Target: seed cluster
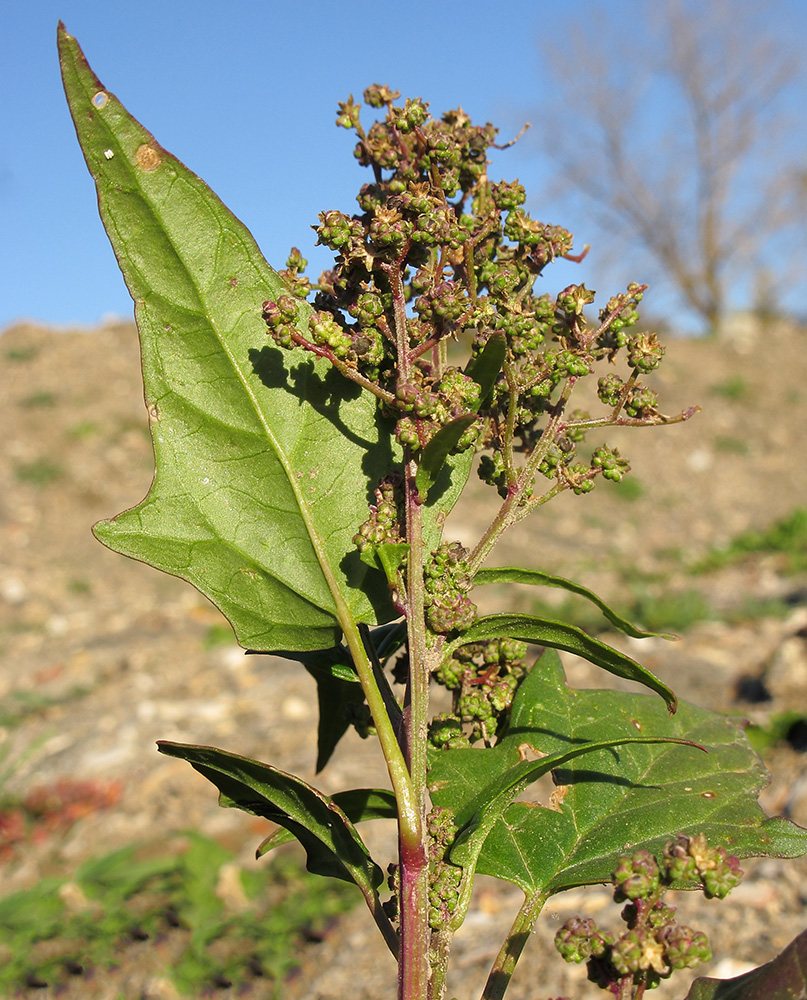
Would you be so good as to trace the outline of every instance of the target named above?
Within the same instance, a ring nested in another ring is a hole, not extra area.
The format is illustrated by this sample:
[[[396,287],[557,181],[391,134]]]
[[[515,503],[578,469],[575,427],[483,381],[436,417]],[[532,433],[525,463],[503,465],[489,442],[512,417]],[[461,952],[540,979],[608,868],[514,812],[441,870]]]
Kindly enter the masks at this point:
[[[337,124],[356,134],[355,156],[374,176],[357,194],[359,212],[323,211],[315,228],[319,242],[335,251],[335,266],[313,283],[302,275],[306,262],[294,248],[282,273],[289,292],[263,305],[263,316],[273,340],[283,348],[299,346],[330,360],[342,373],[377,395],[386,414],[395,421],[396,439],[415,460],[442,428],[463,417],[467,423],[452,448],[483,451],[478,474],[506,497],[516,490],[524,504],[533,503],[537,475],[554,480],[554,489],[588,493],[599,475],[618,482],[628,470],[628,462],[614,451],[598,449],[580,461],[576,453],[590,428],[619,423],[658,423],[670,420],[659,413],[657,396],[637,380],[659,366],[665,351],[654,333],[633,333],[645,286],[635,284],[609,300],[591,324],[584,313],[595,297],[584,284],[571,284],[555,296],[534,293],[536,279],[554,258],[572,258],[572,235],[562,227],[535,220],[525,208],[526,193],[520,182],[488,179],[488,152],[496,146],[497,128],[475,125],[460,107],[434,119],[420,98],[398,103],[399,93],[377,84],[364,91],[364,104],[378,115],[367,129],[361,122],[362,104],[350,98],[339,105]],[[628,372],[624,378],[612,372],[599,378],[599,397],[609,411],[604,418],[566,409],[571,389],[601,364],[611,364],[623,351]],[[463,366],[448,365],[447,343],[460,339],[471,354]],[[314,314],[304,322],[299,302],[313,293]]]
[[[472,741],[481,739],[490,745],[504,729],[515,693],[528,668],[526,662],[527,644],[510,639],[498,639],[461,646],[435,671],[434,679],[453,693],[453,711],[436,716],[432,721],[429,732],[430,743],[437,748],[453,748],[469,746]]]
[[[651,989],[676,969],[691,968],[712,958],[709,945],[704,933],[675,923],[675,909],[663,901],[664,894],[673,884],[699,882],[707,896],[723,898],[743,877],[736,857],[728,855],[724,847],[709,847],[703,834],[690,837],[680,835],[666,845],[658,859],[645,849],[621,858],[612,876],[615,901],[628,901],[621,914],[628,929],[618,937],[600,930],[592,919],[570,918],[555,935],[555,946],[565,961],[580,963],[587,960],[589,980],[617,994],[617,984],[625,980]]]

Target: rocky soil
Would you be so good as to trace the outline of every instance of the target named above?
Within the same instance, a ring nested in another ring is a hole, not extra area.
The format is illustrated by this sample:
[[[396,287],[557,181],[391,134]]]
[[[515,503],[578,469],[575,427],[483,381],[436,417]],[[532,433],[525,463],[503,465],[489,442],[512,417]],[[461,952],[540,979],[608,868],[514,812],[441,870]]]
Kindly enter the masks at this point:
[[[0,335],[0,741],[7,794],[66,778],[120,783],[117,804],[88,813],[58,839],[25,846],[2,864],[3,894],[126,842],[163,839],[188,828],[199,829],[251,857],[264,826],[238,813],[218,808],[210,786],[182,763],[155,754],[156,738],[211,744],[270,761],[331,791],[357,783],[385,784],[385,772],[371,743],[346,735],[324,775],[313,776],[316,710],[313,683],[298,665],[267,657],[245,657],[233,641],[215,643],[224,620],[188,585],[107,551],[91,537],[90,526],[142,499],[152,478],[152,461],[141,392],[136,332],[124,324],[87,332],[18,326]],[[589,497],[563,496],[505,541],[494,562],[531,565],[574,577],[623,607],[652,600],[659,615],[662,594],[675,595],[669,607],[711,608],[712,620],[692,622],[677,643],[614,637],[686,699],[762,722],[789,708],[807,708],[807,578],[786,572],[786,557],[761,554],[696,578],[686,568],[749,528],[767,526],[807,503],[804,429],[807,423],[807,332],[782,322],[729,341],[673,341],[656,383],[667,413],[697,402],[704,410],[687,424],[608,438],[631,458],[636,486],[628,491],[603,484]],[[709,932],[717,962],[708,974],[731,975],[745,963],[765,962],[807,925],[807,863],[766,860],[745,865],[749,876],[726,904],[706,903],[691,895],[677,901],[688,922]],[[379,1000],[393,996],[393,967],[365,913],[357,909],[303,956],[302,968],[279,992],[290,1000]],[[608,904],[605,889],[559,895],[529,944],[508,996],[515,1000],[596,996],[583,971],[549,955],[557,922],[576,912],[593,915]],[[449,996],[477,997],[503,934],[520,902],[517,890],[485,881],[458,940]],[[61,991],[66,997],[169,997],[171,990],[148,947],[137,946],[114,975],[94,976]],[[807,825],[807,755],[784,745],[765,758],[773,777],[762,798],[766,809]],[[479,487],[466,507],[452,515],[447,536],[470,542],[495,501]],[[367,832],[372,850],[385,857],[395,833],[382,823]],[[602,684],[594,669],[567,657],[570,678],[578,685]],[[760,704],[741,700],[747,678],[762,678],[772,698]],[[655,993],[663,1000],[686,994],[685,975]],[[257,983],[251,997],[272,995]]]

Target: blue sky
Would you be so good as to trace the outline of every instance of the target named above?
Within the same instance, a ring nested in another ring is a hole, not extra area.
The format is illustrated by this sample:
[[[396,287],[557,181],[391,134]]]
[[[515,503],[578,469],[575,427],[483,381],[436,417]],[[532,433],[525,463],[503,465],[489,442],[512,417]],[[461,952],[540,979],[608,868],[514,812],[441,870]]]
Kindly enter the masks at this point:
[[[630,40],[623,57],[642,42],[643,22],[655,0],[509,0],[505,5],[486,0],[445,3],[302,2],[297,4],[233,0],[226,5],[205,0],[132,0],[128,4],[95,0],[31,0],[3,5],[0,28],[4,51],[0,67],[0,124],[5,141],[0,156],[0,216],[3,220],[0,266],[0,329],[21,318],[56,324],[93,324],[110,315],[130,317],[132,306],[97,215],[93,186],[80,154],[61,90],[56,54],[56,25],[60,17],[81,45],[96,74],[162,143],[205,180],[252,231],[270,263],[281,267],[291,244],[299,245],[317,272],[330,262],[322,248],[313,253],[311,225],[322,208],[354,209],[354,199],[365,173],[353,161],[351,136],[333,126],[336,102],[374,82],[388,83],[407,96],[423,96],[436,113],[461,104],[476,122],[494,121],[506,141],[556,92],[539,51],[539,40],[552,39],[561,47],[579,25],[598,12],[624,25]],[[514,148],[498,154],[491,175],[519,179],[527,186],[532,215],[573,229],[578,247],[597,238],[595,227],[577,203],[549,199],[555,167],[542,153],[535,129]],[[619,289],[599,285],[604,261],[620,254],[596,248],[580,269],[562,262],[547,279],[553,292],[574,279],[609,294]],[[772,27],[796,38],[807,38],[807,5],[801,0],[775,0],[766,6]],[[662,89],[658,112],[668,114]]]

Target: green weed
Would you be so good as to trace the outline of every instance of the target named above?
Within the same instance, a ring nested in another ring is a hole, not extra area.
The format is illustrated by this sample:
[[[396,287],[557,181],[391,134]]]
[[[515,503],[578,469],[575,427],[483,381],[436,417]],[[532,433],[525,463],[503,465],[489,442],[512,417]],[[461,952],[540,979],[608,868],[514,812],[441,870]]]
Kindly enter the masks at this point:
[[[32,345],[26,345],[24,346],[7,348],[4,354],[6,360],[14,362],[22,362],[34,359],[39,353],[39,348]]]
[[[209,626],[202,641],[203,648],[207,649],[211,649],[222,645],[234,643],[234,636],[232,628],[228,625],[223,623],[217,623]]]
[[[750,450],[748,444],[745,440],[729,436],[720,436],[715,439],[714,445],[717,451],[727,454],[748,455]]]
[[[645,494],[645,490],[641,482],[634,476],[628,476],[620,482],[616,484],[614,494],[623,500],[630,502],[636,501]]]
[[[653,631],[685,631],[697,623],[718,617],[706,597],[699,590],[688,589],[675,593],[664,593],[660,594],[642,593],[636,597],[630,611],[631,618],[640,622],[644,628]]]
[[[19,464],[15,470],[16,478],[21,482],[41,488],[50,484],[64,475],[64,470],[62,466],[45,458],[39,458],[29,462]]]
[[[244,891],[237,911],[229,907],[219,887],[223,868],[235,864],[232,853],[211,839],[192,832],[184,852],[149,858],[130,845],[84,863],[72,879],[50,878],[35,887],[0,898],[0,993],[7,995],[27,982],[45,983],[57,989],[73,969],[114,965],[127,943],[165,934],[181,934],[184,944],[179,957],[166,971],[182,994],[195,997],[214,986],[243,986],[257,975],[279,983],[296,961],[291,957],[304,939],[322,933],[331,919],[353,906],[359,896],[341,882],[324,883],[302,869],[297,858],[281,853],[257,870],[236,868],[232,883]],[[79,905],[66,906],[67,898],[79,899]]]
[[[49,391],[42,390],[33,393],[19,400],[18,405],[24,408],[35,408],[50,407],[55,405],[57,398],[55,394]]]
[[[723,398],[732,402],[739,402],[747,399],[750,393],[750,386],[746,379],[740,375],[734,375],[711,387],[712,394]]]
[[[99,432],[99,428],[97,424],[91,421],[80,421],[69,429],[68,434],[73,438],[77,440],[85,439],[93,436]]]
[[[807,507],[800,507],[761,531],[752,529],[738,535],[726,546],[714,549],[692,569],[694,573],[702,573],[711,571],[741,560],[752,554],[761,553],[778,553],[784,555],[785,571],[792,574],[807,571]]]
[[[751,724],[747,727],[746,732],[750,743],[757,753],[762,753],[772,747],[786,743],[802,751],[807,749],[807,715],[802,711],[791,710],[773,715],[765,726]]]

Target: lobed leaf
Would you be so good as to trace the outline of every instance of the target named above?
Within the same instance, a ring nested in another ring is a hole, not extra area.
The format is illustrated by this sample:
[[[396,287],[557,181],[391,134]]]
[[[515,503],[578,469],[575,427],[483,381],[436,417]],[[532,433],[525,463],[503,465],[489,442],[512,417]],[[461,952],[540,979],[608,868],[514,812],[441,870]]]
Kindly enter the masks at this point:
[[[704,832],[710,843],[722,844],[734,855],[794,857],[807,852],[807,831],[781,818],[767,819],[755,799],[768,780],[763,765],[748,744],[742,723],[684,703],[672,718],[654,697],[609,691],[570,690],[556,653],[547,652],[517,690],[507,735],[492,749],[445,750],[431,754],[429,780],[434,804],[451,808],[462,830],[485,808],[485,791],[493,791],[509,770],[529,756],[538,759],[597,742],[637,736],[690,741],[709,750],[667,743],[626,746],[595,750],[552,771],[557,787],[552,801],[511,803],[494,824],[479,853],[477,871],[516,883],[527,893],[551,894],[576,886],[608,881],[619,857],[643,847],[656,853],[675,834]]]
[[[450,861],[463,869],[463,890],[458,911],[452,926],[455,930],[463,920],[471,894],[473,877],[481,851],[492,829],[500,820],[507,809],[526,787],[545,774],[578,757],[599,750],[635,743],[684,742],[658,738],[629,737],[589,743],[564,751],[543,756],[539,759],[523,759],[492,779],[473,799],[465,803],[460,811],[455,813],[454,819],[460,828],[450,851]],[[430,793],[439,797],[445,778],[441,778],[441,754],[436,759],[430,773]]]
[[[269,341],[260,315],[262,302],[289,292],[283,281],[263,258],[251,235],[200,179],[158,143],[97,80],[75,39],[59,24],[59,47],[64,87],[81,148],[96,184],[100,214],[132,297],[141,341],[144,386],[157,470],[148,496],[133,508],[96,526],[95,535],[110,548],[189,581],[224,612],[242,645],[257,651],[326,649],[338,643],[345,617],[376,624],[397,617],[383,573],[362,563],[352,539],[366,516],[375,486],[400,456],[392,456],[388,423],[379,415],[375,397],[345,380],[325,362],[300,351],[283,352]],[[471,460],[456,455],[443,466],[424,517],[424,537],[431,548],[438,546],[444,519],[466,482]],[[304,327],[311,307],[300,301],[297,318]]]

